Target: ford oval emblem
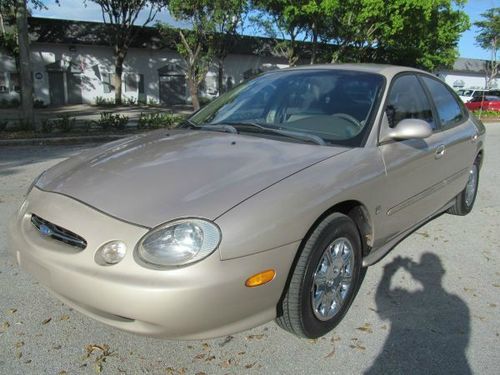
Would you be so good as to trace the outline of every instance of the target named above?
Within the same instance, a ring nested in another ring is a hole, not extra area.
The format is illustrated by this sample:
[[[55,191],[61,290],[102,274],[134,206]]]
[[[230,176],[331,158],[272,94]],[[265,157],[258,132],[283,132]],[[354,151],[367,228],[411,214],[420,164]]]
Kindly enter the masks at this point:
[[[41,224],[39,230],[41,234],[46,236],[50,236],[53,232],[49,227],[43,224]]]

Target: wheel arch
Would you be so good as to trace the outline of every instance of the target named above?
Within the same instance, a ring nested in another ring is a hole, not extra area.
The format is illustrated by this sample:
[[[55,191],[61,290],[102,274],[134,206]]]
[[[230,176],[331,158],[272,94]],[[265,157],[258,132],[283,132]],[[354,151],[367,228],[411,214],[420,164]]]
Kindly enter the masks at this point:
[[[479,169],[481,169],[484,159],[484,150],[482,149],[480,149],[477,154],[475,160],[478,160],[479,162]]]
[[[366,206],[358,200],[346,200],[335,204],[325,211],[319,216],[308,230],[306,234],[303,238],[298,248],[291,266],[288,272],[287,280],[281,296],[277,305],[277,317],[282,314],[281,308],[283,300],[290,285],[291,279],[295,270],[298,260],[300,257],[305,244],[318,225],[329,216],[334,213],[341,213],[352,219],[358,230],[362,247],[362,253],[364,258],[370,252],[373,242],[373,226],[369,212]]]

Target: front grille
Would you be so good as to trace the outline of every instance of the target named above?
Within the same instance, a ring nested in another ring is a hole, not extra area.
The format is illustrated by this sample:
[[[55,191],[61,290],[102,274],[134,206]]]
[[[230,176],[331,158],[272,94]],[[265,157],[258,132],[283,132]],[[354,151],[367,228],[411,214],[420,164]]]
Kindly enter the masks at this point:
[[[78,248],[82,250],[86,248],[87,244],[86,240],[78,235],[68,230],[54,224],[32,213],[31,219],[31,223],[35,226],[42,236],[51,238],[64,243]]]

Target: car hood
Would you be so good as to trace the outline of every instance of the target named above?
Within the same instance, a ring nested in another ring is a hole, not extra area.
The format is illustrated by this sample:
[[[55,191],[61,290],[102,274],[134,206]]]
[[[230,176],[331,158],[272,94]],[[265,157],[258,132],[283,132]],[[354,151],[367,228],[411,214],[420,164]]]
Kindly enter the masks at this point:
[[[169,131],[161,130],[115,142],[90,150],[67,160],[46,171],[35,185],[43,190],[62,194],[78,200],[116,218],[147,227],[152,227],[180,217],[203,217],[213,220],[244,200],[275,183],[313,164],[347,150],[342,147],[331,147],[288,142],[252,136],[206,131]]]

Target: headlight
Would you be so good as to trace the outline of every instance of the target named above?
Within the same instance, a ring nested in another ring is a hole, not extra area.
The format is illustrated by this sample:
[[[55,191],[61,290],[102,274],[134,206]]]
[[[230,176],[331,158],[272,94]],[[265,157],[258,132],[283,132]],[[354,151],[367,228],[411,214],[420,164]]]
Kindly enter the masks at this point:
[[[152,230],[143,237],[139,243],[137,253],[142,260],[148,263],[159,266],[176,266],[185,265],[203,259],[212,253],[219,245],[221,238],[220,230],[215,224],[205,220],[199,219],[185,219],[165,224]]]
[[[44,170],[39,176],[35,178],[29,187],[26,193],[25,192],[25,196],[29,195],[32,190],[37,183],[43,175],[45,172]]]

